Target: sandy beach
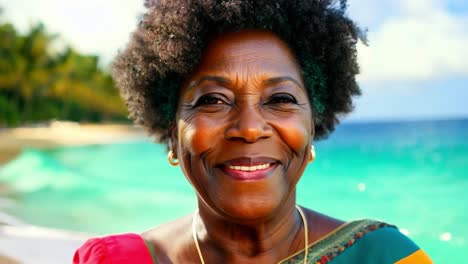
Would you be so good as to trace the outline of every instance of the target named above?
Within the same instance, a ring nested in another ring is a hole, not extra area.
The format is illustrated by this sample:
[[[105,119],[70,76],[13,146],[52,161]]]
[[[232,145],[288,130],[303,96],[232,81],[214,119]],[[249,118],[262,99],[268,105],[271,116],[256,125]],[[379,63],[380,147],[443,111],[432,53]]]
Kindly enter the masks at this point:
[[[24,127],[8,129],[0,129],[0,166],[15,158],[24,148],[33,148],[44,149],[62,146],[77,146],[82,145],[105,144],[115,142],[122,142],[145,137],[146,133],[140,128],[135,126],[115,124],[104,124],[100,125],[90,124],[80,124],[73,122],[64,122],[54,121],[47,125],[35,127]]]
[[[0,224],[0,264],[15,264],[19,263],[26,264],[63,264],[72,262],[74,252],[90,235],[60,230],[39,227],[28,225],[16,225]]]
[[[129,141],[146,137],[146,133],[140,128],[127,125],[106,124],[102,125],[81,124],[70,122],[51,122],[50,124],[33,127],[25,127],[0,130],[0,166],[14,159],[24,148],[32,148],[45,149],[63,146],[72,146],[104,144]],[[39,264],[43,263],[56,264],[71,263],[74,250],[92,235],[55,229],[45,228],[29,225],[14,217],[1,212],[0,207],[0,264]],[[0,178],[0,200],[2,195],[2,187]]]

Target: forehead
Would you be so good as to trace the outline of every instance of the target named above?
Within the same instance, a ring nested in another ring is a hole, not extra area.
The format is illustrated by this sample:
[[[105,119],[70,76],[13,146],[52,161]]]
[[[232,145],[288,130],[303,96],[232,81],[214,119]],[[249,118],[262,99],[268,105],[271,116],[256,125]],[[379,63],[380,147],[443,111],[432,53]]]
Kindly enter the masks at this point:
[[[291,50],[285,42],[272,33],[267,31],[251,30],[223,34],[210,42],[204,51],[200,65],[198,67],[198,71],[230,71],[245,70],[252,71],[251,67],[255,67],[255,73],[260,73],[263,71],[268,71],[272,74],[283,74],[287,72],[290,74],[299,75],[299,68],[295,58]]]

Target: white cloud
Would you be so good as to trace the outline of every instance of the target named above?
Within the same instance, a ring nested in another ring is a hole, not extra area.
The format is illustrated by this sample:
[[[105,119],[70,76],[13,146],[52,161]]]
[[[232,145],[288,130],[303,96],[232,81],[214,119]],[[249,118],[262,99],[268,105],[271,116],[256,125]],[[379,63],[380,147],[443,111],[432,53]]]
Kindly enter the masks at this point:
[[[362,73],[360,77],[361,81],[410,80],[425,80],[445,77],[468,76],[468,47],[468,15],[462,16],[457,16],[449,14],[438,1],[421,0],[401,1],[399,16],[391,17],[381,25],[377,32],[369,31],[370,46],[359,45],[358,50]]]
[[[373,0],[348,0],[348,9],[347,13],[351,16],[353,20],[357,21],[360,26],[373,28],[380,25],[390,16],[400,13],[400,7],[397,1],[391,0],[383,0],[379,1]]]

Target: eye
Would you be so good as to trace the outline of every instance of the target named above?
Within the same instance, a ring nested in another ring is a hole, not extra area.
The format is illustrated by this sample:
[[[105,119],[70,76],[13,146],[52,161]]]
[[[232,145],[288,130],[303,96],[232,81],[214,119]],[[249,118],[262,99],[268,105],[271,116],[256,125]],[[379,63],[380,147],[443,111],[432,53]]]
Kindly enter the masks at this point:
[[[208,94],[201,96],[196,102],[194,106],[195,107],[206,105],[207,105],[226,104],[227,99],[223,96],[219,94]]]
[[[266,103],[267,104],[297,104],[297,101],[294,96],[284,93],[277,93],[279,94],[275,94],[272,96],[270,98]]]

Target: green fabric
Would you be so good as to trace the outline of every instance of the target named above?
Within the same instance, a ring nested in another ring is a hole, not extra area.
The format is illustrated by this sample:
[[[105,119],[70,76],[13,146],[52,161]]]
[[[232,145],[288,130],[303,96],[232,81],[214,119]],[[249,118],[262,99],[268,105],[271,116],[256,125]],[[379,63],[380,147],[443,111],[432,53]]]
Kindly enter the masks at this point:
[[[390,264],[394,263],[406,257],[419,249],[415,244],[395,228],[391,227],[385,227],[367,234],[360,239],[357,243],[346,250],[334,259],[329,262],[329,264],[349,264],[360,263],[365,264],[369,263]]]
[[[412,241],[398,231],[396,227],[381,222],[370,220],[360,220],[351,222],[341,227],[328,236],[316,243],[309,246],[308,253],[308,263],[333,264],[352,264],[356,263],[363,264],[377,263],[382,264],[393,263],[411,254],[419,249]],[[292,264],[303,263],[304,256],[304,252],[302,251],[295,255],[280,263],[283,264]]]

